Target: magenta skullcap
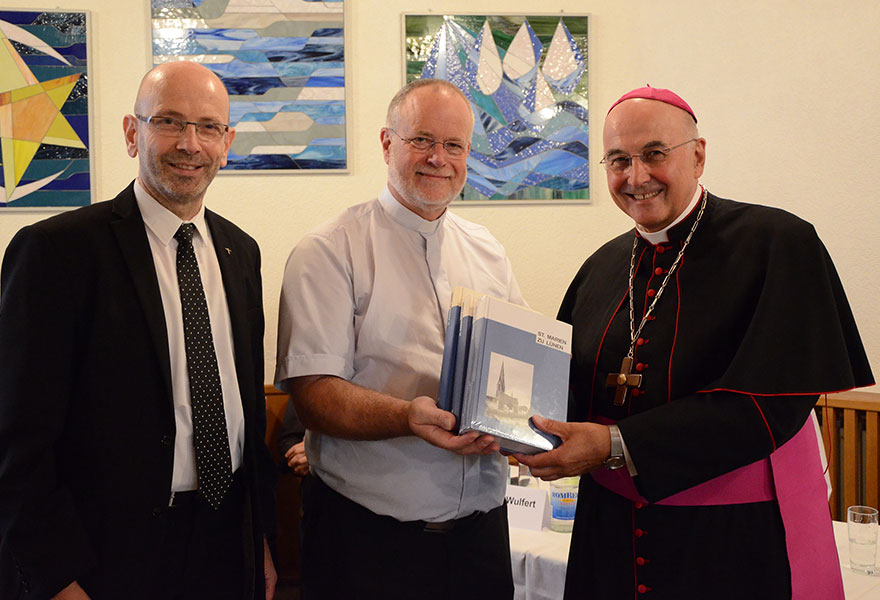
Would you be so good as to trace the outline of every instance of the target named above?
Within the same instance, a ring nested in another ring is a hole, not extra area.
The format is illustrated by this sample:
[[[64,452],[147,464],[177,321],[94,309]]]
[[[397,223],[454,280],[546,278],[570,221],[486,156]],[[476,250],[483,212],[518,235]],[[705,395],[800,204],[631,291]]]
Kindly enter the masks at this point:
[[[697,122],[697,118],[694,112],[688,104],[679,96],[668,89],[656,88],[647,85],[647,86],[633,90],[623,95],[615,102],[610,107],[608,113],[616,106],[625,100],[637,98],[656,100],[672,105],[685,111]]]

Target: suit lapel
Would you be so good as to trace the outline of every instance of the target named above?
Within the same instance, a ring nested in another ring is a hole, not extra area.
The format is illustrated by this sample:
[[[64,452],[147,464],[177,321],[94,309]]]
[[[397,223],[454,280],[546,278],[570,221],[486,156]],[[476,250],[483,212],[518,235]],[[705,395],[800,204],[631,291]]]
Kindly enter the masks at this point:
[[[113,200],[113,211],[115,219],[110,224],[111,230],[115,236],[137,292],[158,358],[167,393],[168,402],[172,402],[172,390],[170,360],[168,345],[168,338],[162,301],[151,250],[143,221],[136,202],[132,183]]]
[[[251,386],[249,381],[243,377],[248,371],[246,358],[249,352],[250,326],[247,317],[247,269],[242,266],[243,250],[237,246],[236,241],[222,221],[212,212],[206,209],[205,216],[211,235],[220,268],[231,323],[237,376],[245,414],[250,404],[247,400],[251,395]]]

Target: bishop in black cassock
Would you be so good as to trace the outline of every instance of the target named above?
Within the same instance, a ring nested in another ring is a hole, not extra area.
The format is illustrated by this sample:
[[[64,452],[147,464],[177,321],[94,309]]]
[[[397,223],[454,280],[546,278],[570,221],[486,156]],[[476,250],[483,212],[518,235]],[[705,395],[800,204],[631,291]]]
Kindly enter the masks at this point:
[[[566,583],[566,598],[843,598],[812,411],[820,394],[873,384],[873,377],[843,288],[827,251],[810,224],[782,210],[720,199],[698,185],[706,142],[697,136],[682,145],[680,116],[696,120],[687,104],[669,91],[643,87],[612,105],[612,137],[606,121],[606,161],[614,201],[636,220],[638,227],[606,243],[583,264],[566,293],[558,317],[573,325],[570,424],[537,421],[564,440],[563,447],[539,457],[518,457],[540,475],[553,478],[579,470],[582,475]],[[573,422],[616,424],[626,448],[627,467],[610,471],[608,434],[600,428]],[[648,203],[666,202],[667,214]]]

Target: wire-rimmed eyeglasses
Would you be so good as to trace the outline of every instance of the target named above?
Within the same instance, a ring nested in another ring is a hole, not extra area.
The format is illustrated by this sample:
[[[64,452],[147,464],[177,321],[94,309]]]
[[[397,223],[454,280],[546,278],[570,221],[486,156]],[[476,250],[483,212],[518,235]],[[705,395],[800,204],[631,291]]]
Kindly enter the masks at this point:
[[[213,122],[193,122],[168,116],[156,115],[147,117],[137,114],[136,117],[140,120],[149,124],[158,132],[167,135],[182,135],[188,125],[193,125],[195,129],[197,136],[204,141],[217,141],[227,132],[229,128],[228,124]]]
[[[414,150],[422,153],[430,151],[437,144],[441,145],[449,156],[454,157],[459,157],[464,155],[468,152],[468,147],[466,143],[459,141],[440,141],[422,136],[417,136],[410,138],[405,138],[392,129],[386,127],[386,129],[395,135]]]
[[[639,154],[614,154],[606,155],[600,162],[606,169],[615,173],[622,173],[628,170],[632,165],[633,159],[638,158],[644,166],[649,168],[658,166],[664,162],[672,151],[689,143],[697,141],[700,138],[694,138],[671,147],[660,147],[648,149]]]

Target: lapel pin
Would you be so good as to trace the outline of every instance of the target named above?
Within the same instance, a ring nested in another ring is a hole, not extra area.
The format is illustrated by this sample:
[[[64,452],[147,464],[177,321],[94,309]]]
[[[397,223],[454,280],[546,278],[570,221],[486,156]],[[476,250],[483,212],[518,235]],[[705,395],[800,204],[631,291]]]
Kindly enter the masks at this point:
[[[225,249],[228,255],[231,255],[231,249],[227,247]]]

